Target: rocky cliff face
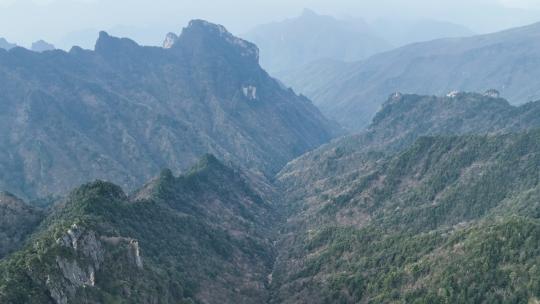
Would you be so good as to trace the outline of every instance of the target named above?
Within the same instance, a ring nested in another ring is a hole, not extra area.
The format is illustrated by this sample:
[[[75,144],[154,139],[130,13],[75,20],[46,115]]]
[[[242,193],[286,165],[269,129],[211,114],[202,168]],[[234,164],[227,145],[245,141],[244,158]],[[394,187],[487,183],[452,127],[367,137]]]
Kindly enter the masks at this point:
[[[62,193],[79,184],[98,178],[113,181],[132,191],[167,166],[175,172],[186,170],[204,153],[213,153],[223,160],[230,161],[269,176],[278,171],[287,161],[329,140],[333,135],[334,128],[307,99],[285,89],[258,66],[258,47],[229,34],[223,27],[199,20],[190,23],[176,39],[171,39],[169,48],[143,47],[128,39],[119,39],[102,32],[93,52],[74,47],[69,53],[58,51],[38,53],[20,49],[0,53],[0,91],[6,92],[0,104],[0,126],[4,131],[0,136],[0,188],[9,190],[24,197],[44,196],[51,193]]]

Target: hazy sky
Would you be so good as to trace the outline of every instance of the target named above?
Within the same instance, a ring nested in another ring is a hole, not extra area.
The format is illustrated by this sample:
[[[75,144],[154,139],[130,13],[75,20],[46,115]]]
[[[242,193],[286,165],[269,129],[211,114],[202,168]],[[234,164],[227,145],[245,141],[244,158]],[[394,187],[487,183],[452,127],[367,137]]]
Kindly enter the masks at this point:
[[[362,17],[370,21],[379,17],[394,18],[427,18],[455,22],[466,26],[478,33],[494,31],[509,27],[540,21],[540,0],[324,0],[165,0],[0,0],[0,36],[24,46],[41,38],[63,47],[74,41],[93,41],[97,30],[106,30],[116,35],[127,35],[144,44],[158,44],[167,32],[172,31],[178,33],[188,20],[195,18],[201,18],[224,25],[235,34],[242,33],[259,24],[299,15],[303,8],[310,8],[320,13],[342,16]]]

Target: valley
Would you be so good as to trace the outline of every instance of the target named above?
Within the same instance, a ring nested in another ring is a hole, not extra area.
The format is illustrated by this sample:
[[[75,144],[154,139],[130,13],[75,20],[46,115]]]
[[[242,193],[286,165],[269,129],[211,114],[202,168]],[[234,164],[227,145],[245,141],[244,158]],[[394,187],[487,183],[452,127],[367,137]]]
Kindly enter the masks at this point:
[[[536,303],[540,301],[540,110],[536,73],[538,24],[477,36],[458,24],[428,20],[421,24],[433,24],[433,33],[468,33],[471,37],[420,41],[393,49],[375,34],[375,22],[327,16],[306,9],[301,17],[259,26],[249,33],[262,47],[231,34],[224,26],[199,19],[190,20],[180,33],[168,33],[162,46],[146,46],[101,32],[92,51],[75,46],[66,52],[42,41],[40,49],[29,50],[10,43],[0,49],[0,244],[0,303],[15,304],[179,303],[183,304],[260,303],[418,303]],[[395,44],[413,38],[387,35]],[[348,56],[340,51],[350,51],[352,63],[338,58]],[[430,31],[418,31],[418,37],[429,37]],[[331,50],[323,45],[332,38]]]

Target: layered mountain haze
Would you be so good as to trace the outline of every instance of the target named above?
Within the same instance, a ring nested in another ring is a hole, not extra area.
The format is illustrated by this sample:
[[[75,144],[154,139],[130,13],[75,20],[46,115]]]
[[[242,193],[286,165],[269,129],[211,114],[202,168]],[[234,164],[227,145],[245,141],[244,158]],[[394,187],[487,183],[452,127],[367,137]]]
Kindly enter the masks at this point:
[[[363,59],[382,51],[390,49],[391,45],[379,37],[370,27],[367,23],[360,19],[353,19],[341,20],[330,16],[320,15],[309,9],[305,9],[300,17],[258,26],[244,35],[247,39],[256,43],[261,50],[261,65],[271,73],[279,78],[286,75],[289,71],[303,66],[314,61],[329,59],[345,61],[353,61]]]
[[[540,71],[540,23],[495,33],[473,36],[464,23],[478,31],[497,19],[498,26],[535,13],[501,8],[528,5],[499,1],[465,2],[401,1],[311,3],[329,16],[305,10],[300,17],[258,26],[243,39],[232,34],[223,26],[195,18],[179,33],[166,30],[187,15],[213,16],[240,32],[257,22],[285,16],[307,3],[250,2],[240,6],[223,3],[154,3],[140,16],[131,3],[30,1],[1,3],[2,11],[16,12],[22,8],[84,8],[85,14],[64,14],[79,26],[36,17],[37,31],[33,22],[8,34],[27,43],[43,37],[63,48],[60,38],[68,32],[86,42],[94,28],[109,28],[114,35],[101,30],[92,50],[74,46],[67,52],[40,40],[29,50],[0,40],[0,304],[259,304],[389,303],[394,304],[502,303],[529,304],[540,303]],[[356,6],[367,18],[348,17]],[[91,22],[92,10],[97,10],[101,22]],[[142,45],[118,32],[154,46]],[[392,45],[413,43],[391,50]]]
[[[378,35],[387,41],[389,41],[393,46],[398,47],[413,43],[423,42],[442,38],[465,37],[474,35],[474,32],[466,27],[455,23],[428,19],[417,19],[405,20],[397,18],[380,18],[371,23],[371,26]]]
[[[323,117],[310,101],[283,87],[259,66],[257,46],[229,34],[224,27],[196,19],[189,24],[168,48],[143,47],[128,39],[112,37],[102,31],[93,52],[74,47],[68,54],[62,51],[37,53],[18,48],[10,51],[0,51],[0,91],[5,92],[0,105],[0,125],[3,131],[0,137],[0,188],[29,198],[63,193],[80,184],[98,178],[113,181],[131,191],[166,167],[178,172],[190,167],[202,154],[209,153],[270,176],[277,172],[287,161],[327,141],[337,134],[338,128]]]
[[[55,48],[55,46],[43,40],[39,40],[33,43],[32,42],[31,50],[37,52],[41,52],[54,50]]]
[[[389,94],[397,91],[409,93],[442,95],[452,91],[484,91],[488,89],[496,89],[514,105],[540,99],[538,65],[540,61],[537,50],[539,48],[540,24],[527,26],[491,34],[460,38],[442,39],[428,42],[411,44],[388,52],[376,55],[364,61],[346,65],[341,63],[330,69],[327,64],[318,64],[295,72],[289,77],[285,75],[281,77],[285,83],[314,100],[323,113],[351,129],[359,130],[366,127]],[[316,84],[306,82],[302,79],[313,79]]]
[[[0,49],[10,50],[11,49],[17,46],[18,45],[9,42],[4,38],[0,38]]]

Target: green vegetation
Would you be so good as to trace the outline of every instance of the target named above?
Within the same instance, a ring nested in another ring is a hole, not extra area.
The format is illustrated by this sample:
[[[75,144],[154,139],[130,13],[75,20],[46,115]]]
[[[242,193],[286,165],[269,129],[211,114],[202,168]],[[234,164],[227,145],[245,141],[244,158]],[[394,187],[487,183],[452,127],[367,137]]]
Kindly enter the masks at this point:
[[[39,232],[30,239],[28,247],[0,262],[0,303],[47,303],[61,299],[60,293],[70,302],[129,303],[143,303],[156,302],[165,303],[214,302],[218,299],[226,299],[231,302],[242,301],[256,302],[266,297],[264,285],[272,263],[269,239],[272,232],[255,224],[272,222],[272,216],[264,218],[271,210],[237,172],[223,165],[212,156],[207,156],[187,175],[175,177],[165,170],[160,178],[145,187],[136,199],[129,199],[118,186],[100,181],[82,186],[71,194],[66,203],[45,220]],[[77,246],[63,245],[62,239],[70,236],[69,230],[76,236]],[[62,259],[76,264],[82,271],[72,267],[59,267]],[[95,270],[95,286],[91,278],[88,266]],[[142,265],[138,265],[136,249],[140,251]],[[80,278],[80,282],[71,280],[69,275]],[[249,287],[255,280],[261,287]],[[214,290],[208,294],[208,288]]]
[[[486,121],[475,121],[456,131],[453,120],[420,121],[428,128],[422,131],[403,128],[401,123],[411,124],[418,112],[399,102],[424,105],[427,101],[417,96],[409,96],[386,106],[397,108],[383,110],[371,129],[350,141],[340,140],[289,164],[277,177],[278,191],[260,175],[226,165],[211,155],[206,155],[188,172],[176,178],[170,170],[163,170],[159,176],[128,197],[118,185],[99,181],[81,186],[45,213],[8,195],[1,197],[8,222],[0,223],[5,235],[12,237],[16,231],[23,231],[0,262],[0,303],[370,303],[537,303],[540,295],[540,129],[507,134],[517,126],[501,124],[499,118],[506,119],[522,109],[497,114]],[[460,134],[472,128],[482,126],[491,129],[491,135]],[[460,136],[426,135],[446,127]],[[503,101],[497,100],[495,107],[506,107]],[[443,99],[434,102],[448,103],[456,101]]]
[[[539,298],[537,266],[540,261],[540,220],[539,216],[540,158],[540,130],[523,133],[494,136],[421,137],[414,145],[400,153],[377,161],[361,174],[335,175],[324,179],[320,190],[284,188],[301,199],[303,214],[293,214],[289,229],[298,233],[280,253],[274,275],[276,279],[273,283],[276,302],[291,302],[300,294],[303,303],[527,303]],[[284,172],[284,182],[292,178]]]

